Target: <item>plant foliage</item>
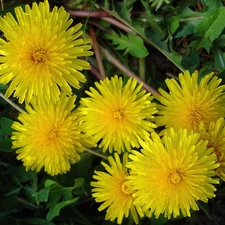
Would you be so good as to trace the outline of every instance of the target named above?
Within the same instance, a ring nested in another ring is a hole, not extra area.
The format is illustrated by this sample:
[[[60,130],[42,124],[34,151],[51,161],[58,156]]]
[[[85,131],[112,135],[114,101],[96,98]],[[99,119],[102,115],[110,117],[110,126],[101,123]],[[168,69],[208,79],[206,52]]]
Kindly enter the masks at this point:
[[[160,87],[165,88],[165,79],[169,77],[175,77],[184,70],[199,70],[200,78],[213,71],[225,82],[225,3],[221,0],[190,0],[186,1],[166,0],[128,0],[124,1],[96,0],[91,1],[83,0],[67,0],[63,1],[51,0],[51,6],[63,6],[70,12],[73,19],[84,24],[84,36],[92,38],[93,48],[95,55],[89,58],[92,68],[90,72],[85,72],[87,81],[80,90],[74,90],[78,104],[81,97],[86,96],[85,91],[97,81],[103,78],[103,70],[108,78],[116,74],[123,76],[126,81],[129,75],[134,75],[156,90]],[[117,223],[104,220],[106,214],[97,210],[99,206],[92,197],[90,183],[95,170],[103,170],[100,157],[87,152],[82,154],[80,161],[72,165],[71,169],[68,173],[51,177],[42,171],[38,173],[26,171],[21,162],[16,159],[17,155],[12,148],[11,136],[13,131],[11,125],[17,118],[18,114],[17,110],[2,99],[0,101],[0,225],[27,225],[31,224],[42,225],[111,225]],[[223,224],[225,219],[224,213],[225,207],[224,195],[225,191],[224,183],[222,181],[217,188],[217,197],[206,204],[200,204],[201,211],[196,212],[189,218],[180,217],[169,221],[161,215],[159,219],[151,218],[140,219],[140,225],[150,224],[155,225],[175,225],[179,224],[190,225],[196,225]],[[4,16],[7,12],[13,13],[15,7],[20,5],[24,7],[25,1],[16,2],[11,0],[1,1],[1,8],[0,15]],[[123,221],[123,225],[134,225],[132,218],[127,218]],[[3,95],[8,86],[0,84],[0,91]],[[96,148],[94,152],[102,154],[100,149]],[[98,53],[99,53],[103,69],[99,62]],[[13,103],[17,104],[17,100],[12,98]],[[94,48],[94,44],[97,44],[98,48]],[[94,31],[95,40],[91,31]],[[103,156],[109,156],[108,152]]]

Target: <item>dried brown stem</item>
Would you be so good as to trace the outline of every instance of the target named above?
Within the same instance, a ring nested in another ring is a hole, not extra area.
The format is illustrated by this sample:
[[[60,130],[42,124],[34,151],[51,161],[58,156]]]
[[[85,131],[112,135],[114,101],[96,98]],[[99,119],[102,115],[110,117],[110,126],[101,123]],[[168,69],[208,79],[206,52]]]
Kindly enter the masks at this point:
[[[101,19],[106,21],[112,24],[125,31],[129,33],[135,33],[133,30],[126,25],[122,23],[118,20],[114,18],[110,17],[102,17]]]
[[[4,0],[0,0],[1,8],[2,11],[4,11]]]
[[[104,11],[80,11],[69,9],[67,9],[67,13],[68,12],[72,15],[78,17],[89,17],[96,18],[107,17],[111,16],[110,14]]]
[[[152,87],[147,84],[143,81],[135,74],[126,67],[118,60],[106,50],[103,47],[99,46],[100,48],[100,50],[107,60],[113,64],[115,66],[130,77],[131,77],[135,78],[138,82],[139,83],[143,83],[143,88],[148,91],[152,93],[153,94],[159,94],[157,90],[156,90]]]
[[[101,75],[97,69],[92,65],[91,66],[91,70],[90,71],[93,75],[97,77],[97,79],[101,80],[101,78],[102,80]]]
[[[22,113],[22,112],[26,112],[24,110],[19,107],[19,106],[14,103],[9,99],[5,97],[2,93],[0,93],[0,97],[1,97],[13,107],[17,110]]]
[[[93,47],[97,61],[98,67],[101,75],[101,79],[107,78],[106,77],[106,76],[104,68],[101,57],[98,44],[95,34],[93,27],[94,26],[89,26],[90,30],[90,34],[92,41]]]
[[[97,152],[90,149],[86,149],[84,150],[92,154],[102,158],[108,160],[107,156],[106,156],[102,154]]]

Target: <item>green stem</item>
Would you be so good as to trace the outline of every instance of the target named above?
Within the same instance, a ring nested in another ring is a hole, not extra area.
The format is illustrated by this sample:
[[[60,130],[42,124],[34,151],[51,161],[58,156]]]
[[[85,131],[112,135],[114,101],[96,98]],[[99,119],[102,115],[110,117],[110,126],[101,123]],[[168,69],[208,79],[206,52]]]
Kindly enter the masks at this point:
[[[139,61],[139,76],[144,82],[145,80],[145,58],[140,58]]]
[[[35,191],[35,196],[36,204],[39,205],[38,194],[37,196],[38,185],[37,178],[37,174],[34,170],[32,173],[33,185],[34,193]]]
[[[39,206],[35,206],[34,204],[30,203],[23,199],[18,197],[15,197],[16,200],[21,203],[27,206],[28,206],[33,209],[39,209]]]

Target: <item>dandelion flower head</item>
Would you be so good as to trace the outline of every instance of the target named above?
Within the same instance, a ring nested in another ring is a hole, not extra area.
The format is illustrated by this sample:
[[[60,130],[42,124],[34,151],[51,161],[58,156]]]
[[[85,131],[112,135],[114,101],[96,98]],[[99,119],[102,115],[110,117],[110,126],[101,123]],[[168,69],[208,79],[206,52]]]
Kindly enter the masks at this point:
[[[225,90],[225,86],[223,85],[219,86],[222,80],[218,78],[211,73],[207,75],[198,83],[198,73],[196,70],[191,76],[188,70],[183,73],[179,74],[179,84],[174,78],[165,80],[169,90],[169,93],[160,88],[159,91],[161,95],[157,95],[153,96],[161,103],[157,106],[158,114],[155,118],[156,124],[159,126],[164,126],[167,128],[172,128],[177,129],[181,128],[198,132],[199,126],[202,121],[207,128],[212,120],[214,121],[221,117],[225,116],[225,104],[223,91]]]
[[[157,219],[161,213],[162,214],[169,219],[173,216],[175,218],[181,214],[184,216],[190,216],[190,210],[199,210],[197,203],[198,199],[204,202],[208,202],[208,198],[216,197],[214,193],[216,189],[214,185],[218,183],[218,179],[212,178],[215,174],[214,169],[219,166],[216,162],[216,156],[213,152],[213,148],[207,148],[207,141],[203,141],[199,139],[199,134],[180,129],[176,131],[172,128],[166,131],[161,140],[158,134],[152,133],[152,140],[142,143],[143,148],[141,152],[136,151],[132,151],[133,154],[130,154],[131,161],[127,165],[130,170],[129,183],[131,186],[131,190],[136,191],[132,194],[135,198],[134,204],[140,207],[149,217],[154,214]]]
[[[17,159],[22,161],[27,170],[36,170],[38,173],[44,166],[44,171],[53,176],[54,175],[65,173],[70,170],[71,164],[80,159],[79,154],[83,152],[84,148],[82,144],[83,138],[78,128],[78,123],[76,114],[71,111],[75,108],[74,102],[76,98],[75,96],[68,97],[65,95],[61,95],[59,100],[53,104],[46,101],[41,101],[34,98],[31,100],[32,106],[28,105],[26,107],[27,112],[22,112],[18,118],[18,122],[15,121],[12,126],[15,131],[12,136],[12,140],[13,148],[18,150],[15,152],[18,154]]]
[[[114,150],[120,154],[124,150],[130,151],[131,147],[139,147],[139,139],[144,139],[149,137],[149,133],[157,126],[150,121],[154,118],[153,114],[157,112],[155,104],[150,101],[154,98],[142,88],[142,84],[138,85],[136,79],[130,78],[124,86],[123,81],[121,77],[115,76],[110,80],[107,78],[95,84],[97,89],[91,87],[89,91],[85,92],[89,95],[89,97],[81,99],[81,104],[79,108],[80,120],[81,118],[83,129],[87,136],[92,137],[92,142],[94,146],[100,141],[99,148],[103,147],[103,151],[109,150],[110,153]]]
[[[129,185],[127,185],[127,178],[128,174],[125,166],[127,162],[128,157],[127,153],[124,154],[122,163],[117,153],[115,153],[114,158],[111,156],[108,157],[109,165],[103,162],[102,164],[107,172],[96,171],[93,177],[96,181],[91,182],[91,186],[93,187],[92,192],[96,202],[103,202],[98,209],[100,211],[106,209],[106,220],[115,221],[113,220],[117,219],[117,224],[121,224],[124,217],[128,217],[130,213],[133,218],[135,223],[138,224],[138,214],[143,217],[143,213],[139,210],[133,204],[134,199],[132,196],[132,192],[129,191]]]
[[[77,58],[81,56],[89,56],[93,53],[87,50],[90,50],[89,40],[80,38],[82,31],[79,31],[82,25],[80,23],[71,27],[73,20],[69,18],[70,14],[66,12],[63,7],[58,8],[56,7],[50,12],[48,0],[38,3],[34,2],[31,9],[29,5],[25,5],[25,10],[20,7],[15,8],[16,19],[11,13],[7,13],[4,17],[0,17],[0,29],[4,34],[6,40],[0,37],[0,83],[5,84],[10,83],[6,93],[6,97],[13,95],[18,98],[20,103],[26,101],[28,104],[33,96],[39,96],[49,98],[50,95],[52,99],[58,100],[60,94],[60,90],[64,91],[68,96],[72,94],[71,86],[78,89],[80,88],[80,82],[85,82],[86,80],[84,76],[80,71],[84,69],[90,69],[89,63],[83,60]]]
[[[200,135],[200,138],[204,140],[207,140],[208,142],[207,146],[209,147],[213,147],[214,149],[214,151],[217,157],[217,162],[221,165],[217,168],[216,169],[216,175],[220,176],[220,177],[224,182],[225,180],[225,123],[224,118],[219,118],[217,121],[213,122],[211,122],[207,130],[203,124],[204,123],[201,123],[199,131]]]

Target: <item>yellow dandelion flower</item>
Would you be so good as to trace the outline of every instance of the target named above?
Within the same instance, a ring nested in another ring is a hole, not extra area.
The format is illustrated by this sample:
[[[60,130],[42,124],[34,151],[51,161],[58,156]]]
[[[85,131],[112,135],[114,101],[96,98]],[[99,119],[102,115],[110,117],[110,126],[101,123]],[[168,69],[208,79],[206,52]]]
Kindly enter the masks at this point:
[[[195,210],[199,210],[197,203],[198,199],[204,202],[208,202],[208,198],[216,197],[214,193],[216,189],[213,185],[219,183],[218,179],[214,178],[215,172],[214,170],[219,166],[216,162],[216,156],[213,152],[213,148],[207,148],[207,141],[203,141],[199,139],[199,134],[180,129],[176,131],[172,128],[165,132],[164,136],[160,139],[159,135],[155,133],[152,134],[152,140],[142,143],[143,148],[141,152],[136,151],[132,151],[133,154],[130,154],[131,161],[127,165],[131,170],[130,176],[128,177],[131,188],[134,192],[133,195],[135,198],[134,204],[142,208],[148,216],[152,216],[153,213],[157,219],[161,214],[170,219],[172,215],[175,218],[181,214],[184,216],[190,216],[190,209]]]
[[[134,198],[132,196],[132,192],[129,191],[129,185],[127,185],[127,177],[129,176],[125,167],[128,157],[127,153],[125,153],[123,158],[123,162],[121,163],[120,159],[117,153],[113,156],[108,157],[109,165],[103,162],[102,164],[107,172],[96,171],[93,177],[96,181],[91,182],[92,190],[93,194],[92,194],[96,202],[103,202],[97,210],[101,211],[107,208],[106,215],[105,219],[108,220],[113,221],[117,218],[117,224],[121,224],[124,217],[128,217],[130,213],[133,218],[135,223],[138,224],[138,214],[143,217],[143,213],[138,208],[133,205]]]
[[[199,133],[200,131],[200,138],[204,140],[207,140],[208,142],[207,146],[209,147],[213,147],[214,149],[214,151],[217,157],[217,162],[221,165],[217,168],[216,169],[216,173],[224,182],[225,180],[225,123],[224,118],[219,118],[217,121],[213,122],[211,122],[208,129],[206,129],[203,124],[203,122],[200,126]]]
[[[15,131],[12,136],[12,140],[13,148],[19,149],[15,152],[18,154],[17,159],[22,161],[27,170],[35,170],[39,172],[43,166],[45,171],[51,176],[64,173],[70,170],[70,164],[80,159],[79,153],[83,153],[84,149],[82,142],[83,137],[77,127],[78,125],[77,117],[75,112],[70,112],[75,108],[74,102],[76,98],[75,96],[67,97],[63,94],[58,101],[54,103],[44,102],[38,103],[39,101],[32,99],[32,108],[29,104],[26,107],[27,112],[23,112],[19,115],[18,120],[20,122],[14,122],[12,127]]]
[[[162,104],[157,105],[158,114],[155,118],[156,124],[159,126],[164,126],[167,128],[172,128],[177,129],[181,128],[189,130],[193,130],[197,132],[202,120],[206,127],[208,127],[211,121],[214,121],[221,117],[225,116],[225,104],[223,91],[225,90],[225,85],[219,86],[222,80],[216,77],[211,73],[204,77],[198,84],[198,73],[196,70],[191,76],[189,72],[185,70],[184,74],[179,74],[179,84],[174,78],[170,79],[167,79],[166,82],[170,92],[168,93],[160,88],[159,91],[161,95],[157,95],[153,96]]]
[[[143,84],[137,85],[136,79],[130,78],[126,84],[124,85],[121,77],[115,76],[110,80],[107,78],[99,83],[95,83],[97,90],[91,87],[89,91],[85,92],[91,97],[81,99],[81,104],[78,110],[82,124],[83,130],[86,134],[88,136],[92,137],[92,142],[94,146],[100,141],[99,148],[103,147],[103,151],[109,150],[110,153],[114,150],[120,153],[125,150],[130,151],[131,147],[139,147],[139,139],[145,139],[149,137],[149,132],[152,132],[156,126],[150,120],[154,118],[153,114],[156,113],[156,109],[155,104],[150,101],[154,98],[144,90],[141,90]]]
[[[0,37],[0,83],[5,84],[11,82],[6,92],[6,97],[11,96],[15,92],[13,96],[19,98],[19,102],[29,102],[33,96],[41,96],[57,100],[61,90],[70,96],[72,93],[71,87],[80,88],[79,82],[86,82],[84,75],[80,71],[84,69],[90,69],[89,63],[79,59],[77,57],[93,55],[89,50],[90,49],[89,40],[80,38],[82,31],[79,31],[82,25],[80,23],[72,27],[70,27],[74,20],[69,19],[70,14],[66,12],[63,7],[58,8],[56,7],[50,12],[48,0],[38,4],[34,2],[31,9],[29,5],[25,5],[25,12],[22,7],[15,7],[15,19],[11,13],[7,13],[5,17],[0,17],[0,29],[4,34],[6,41]]]

